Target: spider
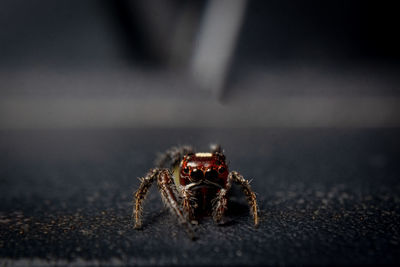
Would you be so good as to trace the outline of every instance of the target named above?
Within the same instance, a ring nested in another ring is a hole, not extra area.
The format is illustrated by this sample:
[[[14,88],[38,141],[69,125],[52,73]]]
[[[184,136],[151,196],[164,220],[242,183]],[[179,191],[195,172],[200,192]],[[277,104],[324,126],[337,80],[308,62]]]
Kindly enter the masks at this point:
[[[194,232],[192,228],[192,224],[198,224],[197,219],[202,217],[211,215],[214,221],[218,224],[224,224],[224,214],[227,209],[227,195],[233,183],[240,185],[250,207],[250,212],[253,216],[255,228],[259,222],[256,196],[246,179],[236,171],[229,172],[225,157],[219,145],[212,145],[210,153],[195,153],[191,146],[173,147],[162,154],[156,162],[156,168],[150,170],[144,178],[139,178],[141,183],[134,195],[134,204],[132,217],[134,221],[134,227],[139,230],[142,226],[142,217],[143,203],[147,193],[153,182],[156,181],[163,201],[172,213],[185,228],[191,238],[195,238]]]

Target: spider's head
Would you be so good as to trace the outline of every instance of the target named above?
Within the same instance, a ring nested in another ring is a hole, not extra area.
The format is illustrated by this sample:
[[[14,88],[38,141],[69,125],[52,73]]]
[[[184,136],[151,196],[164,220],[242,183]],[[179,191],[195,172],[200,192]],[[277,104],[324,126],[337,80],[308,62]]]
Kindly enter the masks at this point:
[[[228,175],[229,174],[227,165],[225,160],[225,156],[219,152],[213,153],[201,153],[189,154],[184,157],[180,165],[180,174],[179,181],[181,185],[206,186],[212,186],[221,188],[225,188]]]

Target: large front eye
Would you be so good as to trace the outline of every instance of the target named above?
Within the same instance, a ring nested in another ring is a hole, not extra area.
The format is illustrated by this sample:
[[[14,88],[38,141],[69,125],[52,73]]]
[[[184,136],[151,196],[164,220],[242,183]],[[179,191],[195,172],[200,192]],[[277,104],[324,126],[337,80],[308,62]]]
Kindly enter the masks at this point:
[[[205,177],[207,180],[212,181],[216,181],[218,178],[218,174],[216,170],[212,169],[208,169],[206,172]]]
[[[226,170],[226,168],[222,166],[221,167],[220,166],[218,170],[219,174],[220,174],[224,173]]]
[[[188,174],[189,173],[189,169],[190,168],[186,167],[184,168],[183,169],[183,173]]]
[[[190,176],[193,181],[199,181],[203,179],[204,177],[203,172],[201,170],[195,169],[191,172],[191,176]]]

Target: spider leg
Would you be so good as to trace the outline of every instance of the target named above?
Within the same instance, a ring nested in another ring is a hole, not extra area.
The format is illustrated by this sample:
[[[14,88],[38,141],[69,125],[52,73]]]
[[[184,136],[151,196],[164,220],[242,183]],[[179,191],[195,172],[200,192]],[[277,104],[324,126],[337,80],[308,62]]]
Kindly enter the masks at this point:
[[[248,180],[244,179],[242,175],[235,171],[231,171],[233,172],[230,172],[228,177],[228,181],[231,180],[237,184],[241,186],[242,190],[246,197],[248,204],[250,207],[250,212],[253,216],[254,220],[254,226],[257,227],[259,223],[258,212],[258,207],[256,199],[256,196],[254,192],[251,188]]]
[[[195,235],[190,223],[187,219],[184,212],[181,210],[179,201],[180,199],[179,194],[174,184],[171,172],[167,169],[162,169],[159,174],[157,180],[160,193],[165,204],[170,210],[178,219],[178,220],[184,227],[191,239],[195,239]]]
[[[141,228],[142,224],[142,219],[143,203],[148,192],[152,184],[157,177],[160,171],[159,169],[153,169],[148,172],[144,178],[140,178],[141,182],[141,183],[138,190],[134,193],[134,198],[135,204],[133,208],[132,216],[134,220],[134,228],[138,229]]]
[[[219,224],[223,224],[224,222],[224,216],[226,209],[227,211],[227,206],[228,200],[227,195],[232,186],[233,181],[232,175],[229,175],[227,181],[225,188],[221,189],[220,190],[217,194],[215,198],[212,202],[213,202],[213,207],[212,216],[214,221]]]
[[[224,188],[226,189],[221,189],[217,194],[216,198],[214,199],[213,200],[213,207],[212,216],[214,221],[218,224],[223,224],[224,222],[224,216],[225,212],[227,209],[227,194],[229,190],[228,188]]]
[[[193,153],[194,149],[190,146],[181,146],[179,147],[173,147],[169,149],[163,153],[158,156],[155,162],[156,166],[160,168],[170,168],[175,166],[180,163],[180,161],[183,157],[185,154]]]
[[[188,189],[184,186],[181,186],[182,204],[183,211],[184,211],[188,218],[191,223],[196,223],[196,221],[194,218],[194,208],[198,207],[195,201],[195,198],[192,191]]]

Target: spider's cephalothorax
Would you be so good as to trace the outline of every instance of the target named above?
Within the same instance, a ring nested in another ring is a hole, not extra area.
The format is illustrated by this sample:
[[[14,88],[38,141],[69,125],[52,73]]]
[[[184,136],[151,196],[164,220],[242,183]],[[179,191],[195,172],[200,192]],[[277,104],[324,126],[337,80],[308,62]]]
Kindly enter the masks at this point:
[[[202,216],[211,215],[216,223],[222,223],[224,218],[224,214],[227,208],[227,194],[233,183],[240,185],[246,197],[250,207],[250,211],[253,216],[255,226],[258,226],[258,210],[255,193],[251,189],[248,181],[235,171],[229,172],[224,156],[219,146],[212,146],[210,153],[194,153],[192,148],[186,147],[172,148],[162,155],[158,161],[157,168],[151,170],[145,177],[141,179],[141,184],[134,197],[135,203],[133,211],[133,216],[135,223],[135,228],[141,228],[142,222],[141,223],[143,201],[153,181],[157,180],[158,187],[164,202],[171,211],[185,227],[191,237],[194,237],[193,231],[191,227],[191,223],[197,223],[196,219]]]
[[[217,152],[215,153],[203,153],[189,154],[184,157],[180,164],[180,168],[176,170],[179,171],[179,175],[174,175],[176,183],[183,194],[189,194],[193,201],[187,205],[189,205],[186,209],[189,213],[190,217],[197,217],[203,215],[209,215],[212,210],[212,202],[221,190],[226,188],[229,173],[228,168],[225,162],[225,158],[223,154]]]

